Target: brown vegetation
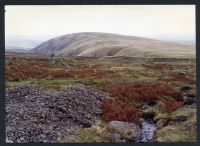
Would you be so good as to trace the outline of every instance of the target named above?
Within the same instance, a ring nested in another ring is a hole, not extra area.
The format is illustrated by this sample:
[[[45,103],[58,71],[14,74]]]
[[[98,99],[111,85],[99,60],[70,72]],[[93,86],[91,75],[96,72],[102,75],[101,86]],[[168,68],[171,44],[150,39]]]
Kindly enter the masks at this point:
[[[129,105],[125,102],[119,98],[114,99],[116,100],[106,100],[102,105],[102,113],[103,111],[102,119],[106,121],[109,121],[116,120],[130,122],[139,123],[141,118],[142,114],[137,108],[132,105]]]
[[[143,67],[157,70],[169,68],[170,66],[167,64],[142,64]]]
[[[172,82],[177,81],[184,81],[192,83],[195,83],[195,80],[190,77],[184,75],[180,75],[173,73],[168,75],[170,76],[165,78],[160,77],[158,80],[161,80],[167,82],[171,82],[174,81]]]
[[[43,75],[48,73],[48,71],[44,68],[39,68],[38,70],[38,67],[32,66],[28,64],[22,64],[18,65],[10,65],[6,66],[6,80],[13,81],[18,81],[27,79],[32,78],[41,78]]]
[[[158,100],[163,96],[169,96],[174,97],[181,96],[181,93],[176,91],[172,88],[165,86],[157,84],[151,85],[143,85],[140,84],[136,85],[129,85],[119,86],[121,85],[111,87],[103,90],[107,92],[111,93],[111,95],[115,97],[114,100],[109,100],[105,101],[102,105],[102,109],[103,113],[102,117],[105,121],[118,120],[138,123],[140,118],[142,117],[141,112],[134,105],[138,102],[146,102]],[[180,107],[182,102],[179,102],[175,100],[169,100],[171,101],[166,101],[164,110],[167,112],[171,112],[175,110]]]
[[[174,100],[170,99],[172,100],[169,100],[165,101],[164,112],[170,113],[182,107],[183,106],[183,102]]]
[[[92,68],[85,68],[83,69],[77,69],[68,71],[68,73],[75,75],[81,78],[90,77],[94,77],[98,79],[98,78],[109,77],[117,77],[120,75],[112,71],[100,70],[99,70]]]
[[[121,97],[125,99],[129,102],[134,102],[132,101],[141,102],[146,102],[155,100],[159,100],[161,96],[170,96],[175,98],[181,96],[182,96],[181,93],[168,86],[164,85],[154,84],[139,84],[135,85],[119,85],[113,86],[103,89],[101,89],[111,94],[112,96],[117,97]]]

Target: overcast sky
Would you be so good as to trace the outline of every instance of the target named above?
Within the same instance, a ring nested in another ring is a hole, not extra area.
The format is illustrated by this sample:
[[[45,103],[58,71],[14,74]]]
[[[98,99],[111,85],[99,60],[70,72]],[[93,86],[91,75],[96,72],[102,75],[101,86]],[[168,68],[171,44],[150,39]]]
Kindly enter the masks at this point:
[[[84,5],[80,6],[72,5],[64,6],[6,6],[5,21],[5,29],[6,37],[11,36],[15,36],[32,37],[39,38],[44,37],[48,38],[61,35],[78,32],[103,32],[121,34],[127,35],[148,37],[160,39],[170,39],[188,41],[195,41],[195,6],[193,5],[151,5],[114,5]]]

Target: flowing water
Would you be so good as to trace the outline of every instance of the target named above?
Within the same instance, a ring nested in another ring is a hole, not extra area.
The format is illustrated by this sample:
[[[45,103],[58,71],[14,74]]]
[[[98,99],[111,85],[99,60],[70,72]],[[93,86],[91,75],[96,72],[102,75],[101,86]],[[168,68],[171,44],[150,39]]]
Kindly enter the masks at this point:
[[[149,142],[153,137],[154,133],[157,128],[156,129],[156,125],[154,121],[150,119],[147,119],[142,122],[142,127],[141,128],[142,132],[141,139],[138,141],[136,142]]]

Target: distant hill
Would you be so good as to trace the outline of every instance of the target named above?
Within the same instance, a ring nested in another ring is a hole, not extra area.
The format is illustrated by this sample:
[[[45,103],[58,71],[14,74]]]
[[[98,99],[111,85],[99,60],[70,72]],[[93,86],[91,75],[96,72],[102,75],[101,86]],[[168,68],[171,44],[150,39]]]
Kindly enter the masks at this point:
[[[119,56],[142,57],[195,57],[195,49],[193,46],[176,43],[168,42],[152,39],[132,36],[128,36],[115,34],[106,33],[87,32],[83,33],[77,33],[69,34],[52,39],[42,43],[33,49],[28,52],[33,53],[47,55],[55,54],[53,55],[57,56],[76,56],[91,57],[100,58],[108,56],[112,56],[116,57]]]

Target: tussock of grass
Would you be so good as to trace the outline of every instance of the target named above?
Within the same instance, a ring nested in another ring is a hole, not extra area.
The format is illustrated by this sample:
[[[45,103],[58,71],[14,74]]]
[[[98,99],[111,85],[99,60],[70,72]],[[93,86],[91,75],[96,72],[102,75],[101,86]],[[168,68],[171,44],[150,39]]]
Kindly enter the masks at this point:
[[[174,120],[178,118],[176,117],[184,116],[188,119],[187,120],[183,122],[175,123],[172,124],[157,130],[155,137],[155,141],[160,142],[196,142],[197,131],[196,130],[196,109],[194,108],[182,108],[172,113],[167,115],[163,115],[159,117],[160,119],[163,118],[171,120]]]
[[[73,142],[77,143],[88,142],[109,142],[109,141],[106,136],[106,124],[105,124],[101,122],[101,124],[100,125],[96,125],[89,128],[81,128],[76,130],[75,134],[67,136],[66,136],[59,142],[62,143],[69,143]]]

